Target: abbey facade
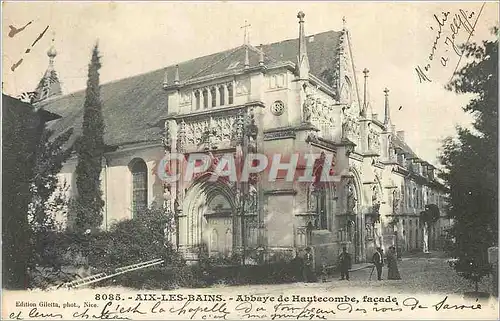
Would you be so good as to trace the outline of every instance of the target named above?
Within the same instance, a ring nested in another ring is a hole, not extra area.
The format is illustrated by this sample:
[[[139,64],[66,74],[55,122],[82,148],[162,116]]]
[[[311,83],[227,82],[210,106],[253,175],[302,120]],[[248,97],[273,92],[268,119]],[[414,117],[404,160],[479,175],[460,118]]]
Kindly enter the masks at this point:
[[[441,246],[444,229],[450,224],[444,213],[445,187],[438,181],[435,167],[417,156],[405,142],[404,132],[397,131],[391,120],[389,90],[379,93],[385,96],[384,114],[380,117],[373,113],[367,98],[369,72],[365,68],[361,78],[352,57],[353,47],[348,29],[305,36],[305,14],[299,12],[299,38],[255,47],[248,44],[226,51],[198,58],[163,69],[102,85],[101,92],[106,129],[105,141],[109,148],[102,165],[102,186],[105,203],[103,229],[119,220],[131,218],[146,206],[163,206],[175,216],[175,232],[168,237],[189,260],[197,260],[202,250],[210,256],[243,256],[247,264],[295,256],[308,246],[313,248],[316,265],[333,265],[344,244],[357,262],[369,261],[376,247],[397,246],[399,254],[423,248],[426,232],[430,249]],[[164,182],[157,176],[158,162],[166,154],[176,152],[186,154],[205,152],[216,158],[229,153],[240,159],[251,153],[270,155],[322,153],[333,156],[333,168],[341,179],[319,186],[285,179],[286,173],[271,183],[265,171],[247,183],[224,180],[210,181],[207,175],[200,175],[190,181]],[[75,136],[81,133],[84,91],[69,95],[44,99],[37,104],[64,117],[51,126],[58,133],[70,127],[75,128]],[[75,173],[76,159],[70,159],[60,175],[70,186],[69,196],[76,196]],[[435,204],[440,210],[440,219],[425,229],[419,218],[428,204]]]

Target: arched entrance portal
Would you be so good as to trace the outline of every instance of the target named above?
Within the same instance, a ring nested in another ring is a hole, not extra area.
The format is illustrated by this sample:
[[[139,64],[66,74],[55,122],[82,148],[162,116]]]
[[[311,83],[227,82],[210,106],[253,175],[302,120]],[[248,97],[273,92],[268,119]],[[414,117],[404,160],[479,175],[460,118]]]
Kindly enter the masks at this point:
[[[186,215],[187,222],[185,231],[186,235],[186,246],[195,252],[203,251],[205,255],[229,257],[232,254],[234,239],[236,208],[234,201],[235,197],[234,193],[226,182],[222,181],[208,181],[207,177],[200,177],[187,191],[183,206],[183,211]]]

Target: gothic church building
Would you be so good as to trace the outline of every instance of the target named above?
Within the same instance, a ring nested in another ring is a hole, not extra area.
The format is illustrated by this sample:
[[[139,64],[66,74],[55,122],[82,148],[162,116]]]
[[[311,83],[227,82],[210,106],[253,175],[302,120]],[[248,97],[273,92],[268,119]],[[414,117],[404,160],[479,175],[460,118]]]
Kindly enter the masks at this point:
[[[308,246],[313,249],[316,265],[334,263],[343,245],[348,247],[356,262],[369,261],[376,247],[397,246],[399,254],[422,248],[424,230],[419,218],[426,205],[435,203],[441,210],[441,219],[428,229],[430,248],[440,246],[443,230],[449,223],[444,214],[445,187],[437,180],[435,167],[418,157],[405,142],[404,132],[397,131],[391,120],[389,89],[379,94],[385,96],[384,114],[381,119],[372,112],[367,97],[368,69],[363,71],[364,78],[359,79],[352,53],[351,37],[347,28],[306,36],[304,13],[298,12],[298,38],[255,47],[249,44],[136,76],[101,85],[101,96],[105,121],[105,143],[111,147],[102,163],[101,185],[105,202],[103,229],[108,228],[113,222],[131,218],[147,206],[164,206],[176,216],[176,233],[168,237],[189,260],[197,260],[202,247],[210,256],[230,256],[243,253],[247,264],[294,256]],[[287,152],[302,153],[327,153],[333,155],[335,173],[342,173],[341,180],[320,187],[281,179],[269,183],[265,173],[248,183],[229,182],[225,180],[210,182],[204,174],[194,180],[165,184],[155,173],[158,162],[166,153],[179,152],[187,154],[202,151],[218,157],[229,152],[243,158],[247,153],[280,154]],[[59,83],[53,67],[56,52],[51,48],[49,68],[34,96],[34,104],[63,117],[50,125],[58,134],[72,126],[76,137],[81,131],[85,91],[61,96]],[[75,175],[76,157],[66,163],[60,176],[70,185],[70,197],[76,196]]]

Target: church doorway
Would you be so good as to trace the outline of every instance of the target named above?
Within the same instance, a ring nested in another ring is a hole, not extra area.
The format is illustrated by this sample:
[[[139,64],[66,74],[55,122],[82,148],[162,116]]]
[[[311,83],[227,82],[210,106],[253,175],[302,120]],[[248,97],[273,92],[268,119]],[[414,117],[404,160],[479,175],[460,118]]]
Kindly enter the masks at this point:
[[[182,239],[186,239],[187,242],[186,246],[200,255],[214,257],[230,257],[233,251],[236,210],[233,193],[229,186],[223,182],[213,182],[204,180],[200,180],[192,185],[187,191],[183,207],[186,211],[186,230],[187,237]]]

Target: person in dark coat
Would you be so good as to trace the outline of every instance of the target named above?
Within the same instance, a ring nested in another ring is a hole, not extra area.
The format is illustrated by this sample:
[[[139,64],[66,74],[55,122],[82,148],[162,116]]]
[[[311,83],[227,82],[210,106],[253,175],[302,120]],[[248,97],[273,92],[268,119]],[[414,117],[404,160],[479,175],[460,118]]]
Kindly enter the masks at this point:
[[[376,251],[372,258],[372,261],[376,268],[377,272],[377,278],[378,280],[382,280],[381,278],[382,274],[383,260],[383,251],[379,246]]]
[[[307,247],[305,250],[306,252],[304,256],[303,263],[304,264],[303,271],[304,281],[307,282],[313,282],[314,280],[313,267],[313,256],[311,252],[311,248]]]
[[[340,270],[341,274],[341,279],[339,280],[349,280],[349,270],[352,266],[351,260],[351,256],[347,251],[346,247],[344,245],[342,252],[339,257]]]
[[[397,256],[396,249],[394,246],[390,246],[388,254],[387,257],[388,277],[386,277],[390,280],[401,280],[401,278],[397,265]]]

